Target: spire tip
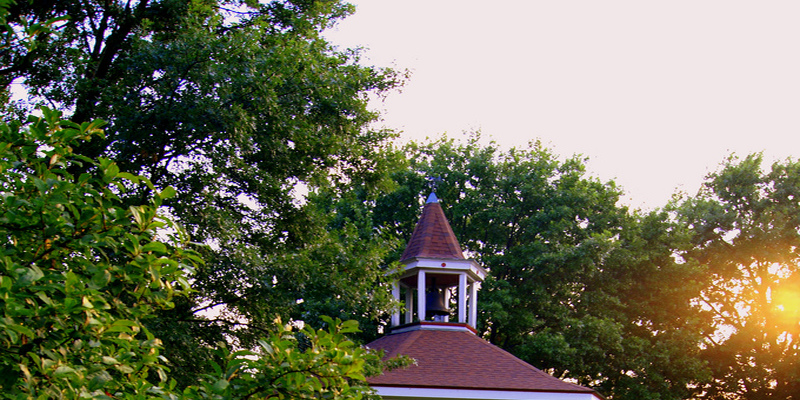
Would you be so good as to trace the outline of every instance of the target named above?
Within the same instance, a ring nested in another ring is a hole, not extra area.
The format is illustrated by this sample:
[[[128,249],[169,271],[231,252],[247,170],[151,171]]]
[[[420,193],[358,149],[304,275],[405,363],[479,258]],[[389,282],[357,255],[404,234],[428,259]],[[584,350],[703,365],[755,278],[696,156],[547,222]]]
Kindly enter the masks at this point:
[[[431,192],[426,202],[426,204],[433,203],[438,203],[439,201],[437,197],[434,192]]]

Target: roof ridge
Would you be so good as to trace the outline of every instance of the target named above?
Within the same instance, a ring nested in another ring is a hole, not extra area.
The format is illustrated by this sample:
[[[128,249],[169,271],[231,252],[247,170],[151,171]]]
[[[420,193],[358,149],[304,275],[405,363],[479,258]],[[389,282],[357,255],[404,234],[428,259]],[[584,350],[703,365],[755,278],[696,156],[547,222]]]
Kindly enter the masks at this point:
[[[410,335],[408,336],[408,340],[401,343],[401,345],[396,348],[391,356],[392,357],[399,356],[397,355],[402,355],[404,351],[410,347],[419,337],[421,335],[421,331],[412,331]]]
[[[511,357],[512,360],[517,363],[532,371],[549,379],[557,380],[562,383],[574,386],[574,387],[586,390],[589,388],[569,382],[564,381],[526,362],[518,357],[496,345],[495,345],[484,339],[479,336],[478,337],[483,345],[488,347],[493,350],[499,351]]]

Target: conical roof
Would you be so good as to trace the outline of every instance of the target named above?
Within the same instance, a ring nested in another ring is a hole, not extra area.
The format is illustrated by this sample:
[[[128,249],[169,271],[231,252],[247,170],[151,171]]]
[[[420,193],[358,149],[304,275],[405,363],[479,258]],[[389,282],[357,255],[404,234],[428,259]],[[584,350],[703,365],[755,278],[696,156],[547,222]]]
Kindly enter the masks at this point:
[[[415,359],[417,364],[385,372],[381,375],[368,378],[369,384],[374,387],[382,386],[420,388],[493,390],[537,392],[560,392],[597,394],[591,389],[562,381],[530,365],[509,353],[489,343],[470,332],[446,330],[414,330],[405,332],[387,335],[367,345],[368,348],[384,350],[386,358],[404,355]]]
[[[462,250],[454,233],[444,214],[443,210],[436,196],[432,193],[424,207],[420,219],[415,228],[404,252],[401,257],[401,262],[413,258],[465,259]]]

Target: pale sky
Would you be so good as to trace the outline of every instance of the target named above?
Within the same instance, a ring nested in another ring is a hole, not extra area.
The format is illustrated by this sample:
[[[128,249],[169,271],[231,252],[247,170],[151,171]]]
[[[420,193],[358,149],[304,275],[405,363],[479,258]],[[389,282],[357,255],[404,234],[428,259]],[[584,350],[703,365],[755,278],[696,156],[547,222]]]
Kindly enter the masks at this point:
[[[452,137],[462,137],[463,132],[478,129],[507,148],[538,139],[563,158],[577,153],[589,157],[589,173],[603,181],[613,180],[625,190],[624,203],[639,208],[663,207],[677,189],[694,195],[704,177],[733,152],[742,156],[763,150],[767,162],[800,155],[800,1],[608,0],[485,1],[459,0],[350,0],[358,10],[325,36],[343,47],[365,46],[365,63],[411,70],[412,75],[403,90],[372,106],[383,111],[384,126],[401,131],[402,140],[419,140],[446,132]]]

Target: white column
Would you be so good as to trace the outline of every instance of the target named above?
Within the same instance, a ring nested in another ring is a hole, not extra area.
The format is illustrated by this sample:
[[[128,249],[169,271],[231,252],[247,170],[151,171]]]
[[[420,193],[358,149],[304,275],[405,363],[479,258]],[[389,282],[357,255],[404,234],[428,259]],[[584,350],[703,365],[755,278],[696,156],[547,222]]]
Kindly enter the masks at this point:
[[[392,289],[392,294],[395,300],[399,305],[400,297],[400,287],[399,282],[394,282]],[[396,326],[400,325],[400,310],[398,309],[392,314],[391,321],[391,326]]]
[[[424,270],[419,270],[418,274],[417,293],[418,291],[417,302],[417,311],[419,321],[424,321],[426,316],[426,278]]]
[[[469,325],[473,327],[477,328],[477,299],[478,287],[480,283],[476,281],[471,284],[470,287],[471,291],[470,296],[470,304],[469,308],[470,312],[469,321]]]
[[[413,293],[412,288],[408,287],[406,288],[405,303],[405,323],[408,324],[413,322]]]
[[[449,288],[443,288],[444,294],[444,301],[445,307],[449,309],[450,299],[451,298],[450,293],[451,295]],[[444,322],[449,322],[449,315],[444,315],[443,318]]]
[[[467,296],[467,274],[463,272],[459,274],[458,301],[458,323],[467,323],[467,304],[466,300]]]

